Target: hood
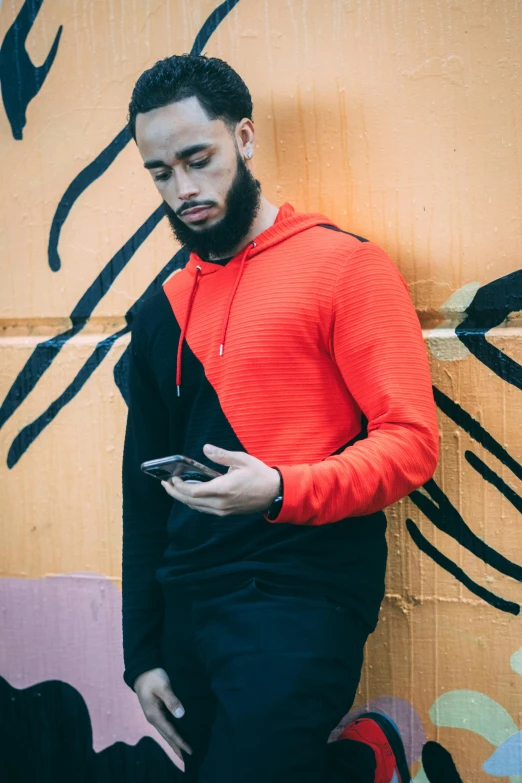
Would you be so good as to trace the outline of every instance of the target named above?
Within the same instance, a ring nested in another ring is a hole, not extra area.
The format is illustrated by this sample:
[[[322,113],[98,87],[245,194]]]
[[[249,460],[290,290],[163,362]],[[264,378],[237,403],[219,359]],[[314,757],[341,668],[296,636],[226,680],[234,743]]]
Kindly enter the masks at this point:
[[[256,256],[260,253],[292,236],[317,225],[334,225],[331,220],[320,214],[296,212],[292,205],[285,202],[280,208],[276,217],[274,224],[256,237],[237,253],[233,258],[237,258],[245,254],[250,259]],[[202,275],[210,274],[221,269],[222,265],[203,260],[195,253],[191,253],[189,260],[185,268],[190,272],[195,273],[198,266]]]
[[[226,334],[233,302],[243,274],[246,260],[251,259],[266,250],[301,232],[309,229],[318,225],[334,225],[331,220],[320,214],[299,213],[288,203],[284,203],[280,208],[273,225],[252,240],[232,258],[240,260],[237,276],[225,311],[223,315],[223,324],[219,350],[219,356],[223,355],[225,348]],[[181,395],[181,361],[183,344],[185,340],[191,312],[200,278],[223,269],[222,265],[208,261],[204,261],[192,252],[184,271],[193,277],[193,282],[187,310],[178,345],[176,375],[177,396]]]

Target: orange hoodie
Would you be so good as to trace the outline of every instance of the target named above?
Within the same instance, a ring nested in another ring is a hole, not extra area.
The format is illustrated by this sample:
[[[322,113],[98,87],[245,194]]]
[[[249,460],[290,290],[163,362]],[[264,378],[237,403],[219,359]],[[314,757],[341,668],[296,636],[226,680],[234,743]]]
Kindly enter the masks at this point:
[[[434,472],[438,454],[438,430],[427,358],[420,327],[404,280],[385,252],[374,244],[343,232],[324,230],[334,226],[322,215],[296,213],[288,203],[280,209],[276,222],[224,267],[191,256],[185,271],[167,280],[164,289],[182,331],[178,352],[177,385],[181,394],[181,347],[184,339],[198,358],[230,424],[247,452],[281,471],[284,485],[284,503],[276,522],[319,525],[381,510],[424,483]],[[367,419],[367,438],[336,454],[361,431],[361,413]]]
[[[185,268],[174,274],[139,308],[132,327],[128,415],[123,464],[123,624],[127,682],[158,664],[162,621],[158,582],[179,589],[212,589],[232,574],[261,576],[273,582],[314,583],[353,609],[372,629],[384,592],[386,549],[384,508],[426,482],[434,471],[438,454],[438,431],[427,357],[420,326],[403,278],[385,252],[373,243],[338,229],[323,215],[298,214],[286,203],[279,211],[276,222],[227,263],[209,263],[192,254]],[[141,461],[181,453],[212,466],[201,450],[205,443],[251,454],[281,471],[284,501],[275,522],[260,514],[219,517],[199,513],[169,498],[159,482],[139,471]]]

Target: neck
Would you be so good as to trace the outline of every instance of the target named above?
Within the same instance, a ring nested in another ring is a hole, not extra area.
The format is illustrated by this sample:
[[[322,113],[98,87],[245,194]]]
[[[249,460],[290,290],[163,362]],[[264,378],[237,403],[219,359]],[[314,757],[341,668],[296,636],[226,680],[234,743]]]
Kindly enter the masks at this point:
[[[272,226],[276,219],[279,209],[271,203],[263,196],[261,197],[259,209],[250,229],[240,242],[228,253],[226,257],[233,257],[250,242],[256,237]],[[210,255],[209,260],[220,260],[223,256],[218,257]]]

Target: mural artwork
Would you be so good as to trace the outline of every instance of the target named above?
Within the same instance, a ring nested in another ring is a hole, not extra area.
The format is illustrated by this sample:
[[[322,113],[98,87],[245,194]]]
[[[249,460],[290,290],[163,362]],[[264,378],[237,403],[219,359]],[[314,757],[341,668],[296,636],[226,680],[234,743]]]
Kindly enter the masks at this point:
[[[122,681],[120,565],[121,511],[120,468],[126,410],[129,333],[136,307],[188,260],[186,250],[175,245],[125,124],[126,107],[135,78],[159,58],[177,52],[207,53],[228,60],[244,77],[253,93],[260,162],[258,175],[272,201],[328,214],[344,229],[372,238],[390,252],[407,280],[421,320],[430,357],[441,435],[441,462],[434,478],[388,511],[390,552],[387,594],[378,628],[370,640],[355,708],[330,735],[333,742],[350,716],[368,710],[386,711],[400,726],[414,783],[471,783],[498,780],[522,783],[522,639],[519,614],[522,597],[522,449],[518,435],[522,421],[522,271],[518,268],[522,221],[520,170],[522,112],[513,76],[522,30],[520,8],[506,0],[470,4],[424,0],[378,8],[358,0],[312,4],[246,0],[109,4],[55,0],[13,0],[0,5],[0,81],[2,100],[4,239],[0,301],[0,404],[2,516],[0,683],[0,777],[7,781],[168,781],[177,779],[175,756],[144,719],[136,698]]]

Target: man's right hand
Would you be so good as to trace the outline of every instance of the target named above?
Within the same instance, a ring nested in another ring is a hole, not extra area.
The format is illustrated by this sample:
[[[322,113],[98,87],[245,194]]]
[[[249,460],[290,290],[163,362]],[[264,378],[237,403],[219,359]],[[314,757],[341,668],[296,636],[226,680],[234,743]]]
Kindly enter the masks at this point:
[[[170,719],[170,714],[179,719],[184,715],[184,709],[172,690],[170,680],[165,670],[161,668],[156,668],[140,674],[134,682],[134,688],[146,718],[157,730],[182,761],[181,749],[192,755],[192,749],[184,741],[175,730]]]

